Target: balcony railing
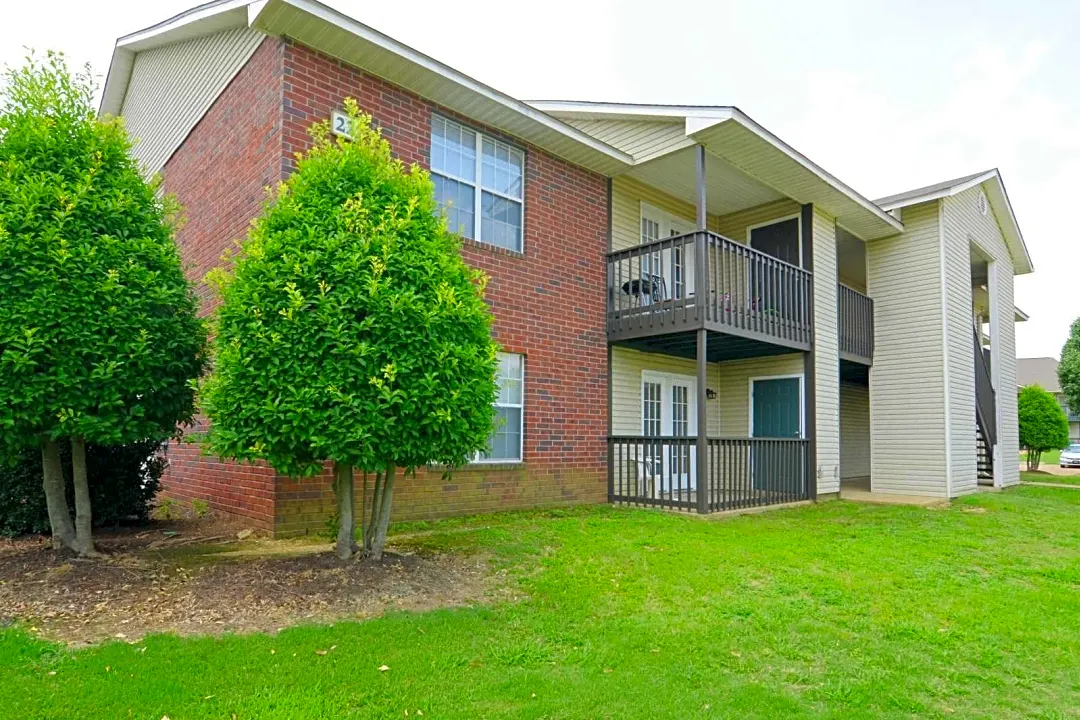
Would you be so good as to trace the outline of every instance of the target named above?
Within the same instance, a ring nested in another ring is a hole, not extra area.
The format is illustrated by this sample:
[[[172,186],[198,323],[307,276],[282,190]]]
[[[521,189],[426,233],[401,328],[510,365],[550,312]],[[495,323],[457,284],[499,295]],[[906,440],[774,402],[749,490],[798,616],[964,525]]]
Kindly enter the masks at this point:
[[[874,347],[874,311],[872,299],[865,295],[843,284],[838,284],[838,334],[839,352],[841,358],[871,365]]]
[[[699,231],[663,239],[608,254],[608,300],[607,327],[609,339],[614,340],[704,327],[747,337],[808,349],[812,340],[811,273],[740,243],[710,232]]]
[[[808,440],[796,438],[709,438],[707,442],[706,503],[707,512],[715,512],[787,503],[810,499],[807,469],[809,465]],[[609,500],[617,503],[693,511],[698,509],[697,452],[696,437],[615,436],[608,439],[609,462],[608,475]]]

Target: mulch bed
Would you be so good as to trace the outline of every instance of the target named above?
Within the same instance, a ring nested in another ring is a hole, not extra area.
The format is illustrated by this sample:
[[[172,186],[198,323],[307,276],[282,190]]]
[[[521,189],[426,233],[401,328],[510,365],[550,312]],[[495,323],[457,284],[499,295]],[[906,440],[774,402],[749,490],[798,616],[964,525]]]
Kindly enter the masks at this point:
[[[387,553],[379,564],[369,560],[340,561],[330,551],[329,545],[300,541],[260,539],[254,536],[239,540],[234,526],[210,522],[184,521],[157,525],[151,529],[102,532],[95,537],[105,559],[82,559],[70,553],[54,551],[48,538],[0,539],[0,625],[18,622],[47,637],[77,646],[114,638],[133,641],[148,633],[217,634],[228,632],[274,632],[299,622],[322,622],[378,616],[389,610],[424,610],[440,607],[468,605],[485,600],[493,587],[485,558]]]

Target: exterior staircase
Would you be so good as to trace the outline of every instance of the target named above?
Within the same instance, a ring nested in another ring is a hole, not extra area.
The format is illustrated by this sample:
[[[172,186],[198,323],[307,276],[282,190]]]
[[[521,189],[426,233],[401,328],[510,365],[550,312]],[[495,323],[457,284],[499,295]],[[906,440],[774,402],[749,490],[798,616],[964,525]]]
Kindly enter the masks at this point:
[[[991,380],[989,359],[976,329],[974,339],[974,353],[976,400],[977,460],[977,476],[979,484],[993,485],[993,447],[997,442],[996,411],[996,396]]]

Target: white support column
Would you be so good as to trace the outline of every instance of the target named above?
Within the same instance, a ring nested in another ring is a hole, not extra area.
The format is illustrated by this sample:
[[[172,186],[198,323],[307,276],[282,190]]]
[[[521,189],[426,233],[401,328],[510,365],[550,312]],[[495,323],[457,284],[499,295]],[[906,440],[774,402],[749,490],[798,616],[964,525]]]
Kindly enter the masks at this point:
[[[813,264],[814,388],[807,390],[814,392],[817,494],[820,496],[840,492],[839,388],[838,307],[838,268],[835,220],[814,207],[811,216]]]
[[[999,265],[997,261],[989,261],[987,265],[987,287],[989,299],[989,320],[991,347],[991,381],[996,395],[995,410],[995,426],[998,430],[998,442],[991,448],[993,465],[993,484],[996,489],[1004,486],[1004,461],[1000,431],[1003,427],[1002,404],[1000,397],[1002,388],[1001,377],[1001,319],[999,276]]]

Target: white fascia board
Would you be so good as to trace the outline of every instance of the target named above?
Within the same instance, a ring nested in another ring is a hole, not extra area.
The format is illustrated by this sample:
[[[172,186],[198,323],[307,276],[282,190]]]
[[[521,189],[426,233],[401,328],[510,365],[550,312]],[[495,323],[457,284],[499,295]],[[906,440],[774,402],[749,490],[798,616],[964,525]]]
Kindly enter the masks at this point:
[[[247,19],[246,7],[250,0],[221,0],[198,6],[153,26],[119,38],[116,42],[106,78],[98,115],[120,115],[130,80],[135,55],[141,51],[188,39],[246,25]]]
[[[943,188],[929,193],[885,204],[879,206],[886,211],[891,211],[955,195],[974,187],[998,175],[997,170],[990,170],[963,183]]]
[[[263,32],[274,35],[282,34],[280,29],[270,26],[267,18],[273,14],[270,10],[277,5],[287,5],[329,24],[335,26],[424,70],[437,74],[462,87],[523,116],[534,122],[584,145],[621,165],[628,167],[634,164],[632,156],[617,149],[526,103],[498,91],[356,20],[313,0],[267,0],[249,20],[251,26]]]
[[[586,119],[640,120],[645,121],[682,120],[691,116],[720,118],[728,115],[731,108],[723,106],[698,106],[613,103],[582,101],[535,100],[526,102],[538,110],[561,117],[569,117]]]

